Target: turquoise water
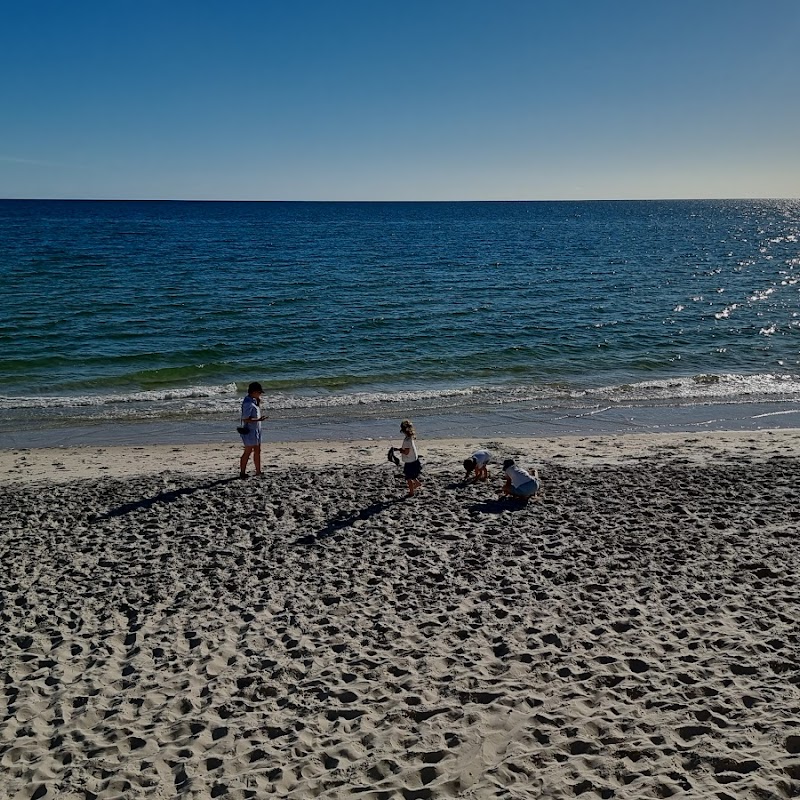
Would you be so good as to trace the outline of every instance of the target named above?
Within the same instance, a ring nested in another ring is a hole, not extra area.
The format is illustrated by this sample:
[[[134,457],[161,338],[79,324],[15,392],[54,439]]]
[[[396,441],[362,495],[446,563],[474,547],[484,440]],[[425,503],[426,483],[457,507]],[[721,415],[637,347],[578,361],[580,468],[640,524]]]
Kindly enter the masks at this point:
[[[250,379],[263,382],[274,419],[343,421],[420,414],[490,413],[495,408],[587,413],[607,408],[800,400],[800,201],[512,202],[508,203],[277,203],[0,201],[0,431],[11,430],[35,407],[44,425],[228,419],[236,416],[237,398]]]

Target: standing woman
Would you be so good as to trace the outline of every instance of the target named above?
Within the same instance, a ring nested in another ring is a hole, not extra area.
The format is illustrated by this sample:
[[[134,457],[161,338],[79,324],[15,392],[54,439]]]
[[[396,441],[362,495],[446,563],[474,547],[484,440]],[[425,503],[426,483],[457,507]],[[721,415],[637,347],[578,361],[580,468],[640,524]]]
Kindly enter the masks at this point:
[[[261,423],[266,417],[261,414],[260,405],[263,389],[260,383],[254,382],[248,386],[248,394],[243,400],[241,410],[242,427],[247,428],[247,432],[242,435],[244,450],[240,460],[240,478],[247,478],[247,464],[252,453],[257,476],[262,475],[261,460]]]
[[[422,467],[419,459],[415,441],[416,436],[413,425],[408,419],[401,422],[400,429],[405,437],[399,450],[402,456],[404,475],[407,481],[409,497],[413,496],[415,492],[421,485],[421,481],[418,480]]]

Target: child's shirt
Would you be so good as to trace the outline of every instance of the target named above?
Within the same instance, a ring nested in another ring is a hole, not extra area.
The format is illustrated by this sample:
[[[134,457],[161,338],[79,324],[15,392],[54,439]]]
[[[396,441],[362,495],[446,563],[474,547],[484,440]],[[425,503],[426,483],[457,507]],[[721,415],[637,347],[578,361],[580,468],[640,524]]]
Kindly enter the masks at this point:
[[[402,450],[408,449],[408,453],[401,453],[403,463],[410,463],[418,460],[418,456],[415,441],[412,437],[406,436],[402,444]]]
[[[482,467],[486,466],[489,462],[491,458],[491,454],[488,450],[482,449],[474,452],[471,457],[476,463],[476,467]]]
[[[524,469],[514,464],[504,470],[505,474],[509,477],[514,488],[518,488],[524,484],[534,480],[534,477]]]

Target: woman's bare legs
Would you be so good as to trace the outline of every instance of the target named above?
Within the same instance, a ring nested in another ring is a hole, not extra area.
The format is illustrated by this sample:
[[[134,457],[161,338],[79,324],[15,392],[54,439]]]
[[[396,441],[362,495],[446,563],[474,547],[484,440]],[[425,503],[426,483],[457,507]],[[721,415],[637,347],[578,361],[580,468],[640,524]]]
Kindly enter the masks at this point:
[[[262,474],[261,465],[260,445],[254,446],[245,446],[240,461],[240,477],[245,477],[247,466],[251,453],[253,454],[253,460],[257,475]]]

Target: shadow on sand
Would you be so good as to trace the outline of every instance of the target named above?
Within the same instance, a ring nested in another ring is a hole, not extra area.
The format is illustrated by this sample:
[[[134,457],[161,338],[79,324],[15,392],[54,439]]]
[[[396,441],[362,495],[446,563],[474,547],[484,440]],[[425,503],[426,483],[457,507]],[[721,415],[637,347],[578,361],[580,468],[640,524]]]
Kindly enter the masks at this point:
[[[180,498],[194,493],[230,483],[239,481],[238,476],[219,480],[209,483],[191,487],[187,487],[166,492],[161,492],[153,497],[127,503],[112,509],[103,514],[96,515],[93,519],[100,520],[123,516],[137,510],[147,509],[159,503],[168,504],[174,502]]]
[[[513,498],[509,498],[489,500],[469,506],[469,511],[474,512],[488,514],[500,514],[506,512],[518,512],[524,510],[528,507],[529,502],[521,499]]]
[[[391,500],[376,502],[358,512],[346,518],[337,520],[330,521],[324,528],[314,533],[308,534],[297,539],[295,544],[309,545],[329,537],[342,530],[353,526],[356,522],[367,520],[396,504],[403,502],[403,498],[396,498]]]

